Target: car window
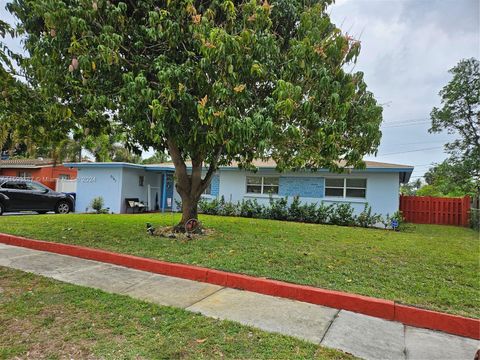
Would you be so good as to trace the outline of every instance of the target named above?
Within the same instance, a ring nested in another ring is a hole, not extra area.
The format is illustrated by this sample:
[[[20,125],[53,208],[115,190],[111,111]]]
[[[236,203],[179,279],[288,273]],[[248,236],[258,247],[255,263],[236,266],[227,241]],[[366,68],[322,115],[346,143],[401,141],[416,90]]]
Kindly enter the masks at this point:
[[[2,188],[6,189],[25,190],[27,189],[26,183],[25,182],[9,181],[2,185]]]
[[[1,187],[5,189],[10,189],[15,188],[14,185],[14,183],[12,182],[6,182],[4,183],[3,183]]]
[[[27,184],[24,182],[17,182],[16,185],[18,190],[28,190]]]
[[[46,189],[45,187],[40,184],[31,182],[27,182],[26,184],[27,190],[38,191],[45,191]]]

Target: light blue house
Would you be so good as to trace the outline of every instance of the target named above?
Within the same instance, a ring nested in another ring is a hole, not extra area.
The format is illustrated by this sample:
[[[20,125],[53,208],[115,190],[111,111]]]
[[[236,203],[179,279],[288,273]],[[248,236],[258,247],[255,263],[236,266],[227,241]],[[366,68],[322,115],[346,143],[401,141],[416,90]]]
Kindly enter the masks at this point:
[[[290,201],[297,195],[303,203],[350,203],[358,214],[363,208],[365,203],[369,204],[374,212],[381,214],[393,213],[399,209],[399,184],[408,182],[413,170],[412,166],[366,161],[366,168],[361,170],[347,169],[345,173],[338,174],[322,169],[315,172],[303,171],[279,173],[275,169],[275,163],[271,161],[265,162],[258,161],[254,163],[258,169],[256,173],[238,169],[236,165],[221,167],[213,177],[211,184],[203,196],[211,199],[223,196],[226,201],[237,202],[246,199],[256,199],[260,203],[267,203],[270,197],[287,197]],[[124,199],[135,198],[143,202],[149,211],[166,211],[177,210],[175,200],[181,200],[174,186],[174,166],[170,163],[154,165],[142,165],[126,163],[68,163],[67,166],[78,169],[76,211],[81,212],[91,211],[90,204],[93,198],[101,196],[112,213],[124,213],[128,210]]]

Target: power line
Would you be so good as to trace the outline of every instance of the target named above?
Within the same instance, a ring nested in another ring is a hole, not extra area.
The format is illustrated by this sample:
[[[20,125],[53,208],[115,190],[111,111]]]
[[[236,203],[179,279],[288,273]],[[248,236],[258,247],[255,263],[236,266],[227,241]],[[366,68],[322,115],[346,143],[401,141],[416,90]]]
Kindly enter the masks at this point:
[[[391,124],[406,123],[411,122],[426,121],[430,121],[430,119],[426,118],[413,118],[409,119],[397,120],[389,121],[385,121],[385,124]]]
[[[424,121],[408,123],[399,124],[383,126],[383,128],[394,128],[398,127],[413,126],[425,124],[431,122],[428,120]]]
[[[424,144],[428,144],[445,143],[446,141],[447,140],[442,140],[438,141],[438,140],[437,141],[433,141],[425,142],[427,141],[418,142],[402,143],[396,144],[392,144],[395,146],[412,145]]]
[[[414,150],[407,151],[397,152],[382,154],[378,154],[378,156],[396,155],[401,154],[414,152],[423,151],[427,151],[441,149],[444,147],[432,147],[430,148],[425,148]]]

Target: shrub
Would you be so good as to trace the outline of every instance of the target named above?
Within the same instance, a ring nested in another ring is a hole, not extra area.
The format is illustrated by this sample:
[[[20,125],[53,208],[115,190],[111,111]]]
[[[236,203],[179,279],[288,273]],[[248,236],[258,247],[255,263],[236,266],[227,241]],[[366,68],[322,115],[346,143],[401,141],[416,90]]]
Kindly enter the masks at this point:
[[[286,220],[288,216],[288,210],[287,205],[288,203],[287,198],[283,198],[275,199],[271,197],[270,198],[270,205],[266,210],[265,212],[266,218],[270,219],[279,220]]]
[[[219,199],[203,199],[205,198],[200,199],[198,205],[200,212],[206,214],[210,215],[231,216],[237,216],[239,212],[238,207],[239,209],[239,204],[235,204],[231,202],[226,202],[223,196]]]
[[[316,210],[316,221],[314,222],[321,224],[325,224],[329,223],[331,214],[333,209],[333,205],[326,205],[323,203],[321,203]]]
[[[218,214],[224,216],[236,216],[238,213],[238,205],[231,202],[222,202]]]
[[[238,215],[242,217],[257,218],[262,218],[263,216],[264,211],[264,207],[258,203],[256,199],[252,200],[248,199],[249,200],[244,200],[239,204]]]
[[[391,226],[391,222],[392,220],[389,214],[388,212],[385,216],[386,217],[380,216],[380,221],[384,226],[385,230],[386,229],[390,226]]]
[[[303,221],[304,216],[302,206],[300,200],[298,196],[294,196],[293,200],[288,209],[287,220],[292,221]]]
[[[94,211],[98,214],[104,214],[108,213],[108,209],[105,209],[104,206],[104,201],[103,197],[99,196],[100,197],[96,197],[91,201],[90,205]]]
[[[378,214],[373,213],[370,206],[366,203],[362,212],[357,216],[354,215],[354,208],[348,203],[326,205],[323,203],[302,204],[299,197],[295,196],[289,206],[288,203],[288,198],[276,198],[270,197],[268,205],[259,204],[256,199],[249,199],[236,203],[226,202],[223,196],[219,199],[208,199],[202,198],[199,202],[199,211],[204,214],[226,216],[238,216],[250,218],[259,218],[277,220],[284,220],[311,223],[330,224],[344,226],[354,226],[371,227],[380,222],[383,224],[386,230],[391,224],[392,220],[396,220],[403,231],[407,230],[401,212],[397,212],[391,216],[388,213],[385,218]]]
[[[308,223],[316,223],[317,219],[317,205],[316,203],[312,203],[310,204],[306,204],[302,206],[302,210],[303,216],[304,221]]]
[[[370,206],[366,203],[362,212],[357,216],[356,221],[359,226],[367,228],[368,227],[372,227],[381,220],[381,216],[377,214],[376,213],[372,214],[372,210]]]
[[[355,224],[354,209],[350,204],[346,203],[341,203],[343,204],[338,204],[332,208],[331,214],[329,219],[331,223],[335,225],[348,226]]]
[[[222,206],[221,202],[222,200],[215,199],[211,200],[205,199],[200,199],[198,204],[200,212],[211,215],[218,215],[220,211],[220,207]]]
[[[302,204],[298,196],[295,196],[293,200],[288,209],[287,220],[292,221],[304,222],[311,223],[315,223],[317,218],[317,203],[306,204]]]

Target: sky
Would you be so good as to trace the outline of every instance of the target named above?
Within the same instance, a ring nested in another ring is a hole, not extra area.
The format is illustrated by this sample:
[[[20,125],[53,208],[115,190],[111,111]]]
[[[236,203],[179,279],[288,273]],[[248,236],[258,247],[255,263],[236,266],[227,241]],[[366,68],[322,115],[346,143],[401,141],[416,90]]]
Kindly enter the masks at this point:
[[[441,105],[438,93],[452,78],[448,71],[462,59],[472,57],[480,58],[480,1],[476,0],[338,0],[329,9],[332,21],[345,32],[360,40],[362,45],[362,50],[356,65],[351,71],[363,71],[366,83],[384,109],[383,115],[384,121],[381,128],[383,135],[377,156],[366,156],[367,160],[406,164],[416,166],[411,180],[421,177],[432,163],[440,162],[447,157],[443,150],[443,145],[454,138],[454,135],[429,133],[430,121],[430,113],[433,107]],[[7,0],[0,0],[0,18],[12,23],[13,19],[4,9]],[[16,51],[22,49],[18,39],[7,39],[6,43]],[[151,152],[143,154],[148,156]]]
[[[455,137],[445,133],[437,134],[427,133],[430,126],[430,113],[433,107],[440,106],[440,98],[437,93],[452,79],[448,70],[455,66],[461,58],[480,57],[480,1],[476,0],[338,0],[329,10],[332,21],[343,30],[361,41],[362,49],[354,71],[364,71],[366,83],[384,109],[383,114],[384,121],[381,129],[383,134],[377,157],[367,156],[368,160],[415,165],[412,181],[423,175],[431,163],[440,162],[447,157],[443,150],[443,144]]]

